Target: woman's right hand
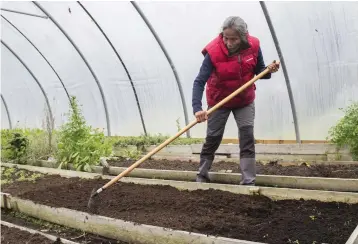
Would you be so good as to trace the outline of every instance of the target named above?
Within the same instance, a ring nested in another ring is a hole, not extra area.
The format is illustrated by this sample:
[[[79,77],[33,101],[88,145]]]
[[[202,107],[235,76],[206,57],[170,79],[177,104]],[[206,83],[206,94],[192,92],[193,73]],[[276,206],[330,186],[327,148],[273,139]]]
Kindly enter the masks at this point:
[[[206,121],[208,118],[207,111],[199,111],[195,113],[195,116],[198,122],[200,123]]]

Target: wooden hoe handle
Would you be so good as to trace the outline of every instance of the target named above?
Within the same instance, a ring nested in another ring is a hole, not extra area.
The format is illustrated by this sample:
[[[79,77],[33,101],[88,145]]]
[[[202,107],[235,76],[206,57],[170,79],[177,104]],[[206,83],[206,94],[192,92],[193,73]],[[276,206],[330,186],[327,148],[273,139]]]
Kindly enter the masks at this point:
[[[192,122],[182,129],[175,135],[171,137],[158,146],[132,165],[118,175],[103,186],[102,189],[106,189],[107,188],[129,173],[135,168],[169,144],[174,140],[191,128],[198,123],[197,120],[192,121]],[[269,69],[267,67],[265,70],[253,78],[224,99],[208,110],[207,113],[209,115],[226,103],[245,89],[264,76],[268,73],[269,73]],[[275,61],[274,61],[274,63],[280,63]]]

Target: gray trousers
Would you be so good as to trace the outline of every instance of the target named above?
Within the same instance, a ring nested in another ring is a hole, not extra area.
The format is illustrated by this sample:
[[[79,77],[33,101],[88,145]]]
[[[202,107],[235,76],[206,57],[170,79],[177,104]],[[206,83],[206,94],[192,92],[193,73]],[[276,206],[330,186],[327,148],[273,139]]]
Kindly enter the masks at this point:
[[[215,153],[221,143],[228,118],[232,111],[239,130],[240,165],[242,176],[241,184],[246,185],[254,185],[255,183],[256,172],[255,147],[254,130],[253,132],[255,115],[255,104],[252,103],[244,108],[232,109],[220,108],[210,115],[207,122],[207,133],[205,143],[204,142],[200,156],[200,163],[197,181],[210,181],[208,173],[212,165],[215,155]]]

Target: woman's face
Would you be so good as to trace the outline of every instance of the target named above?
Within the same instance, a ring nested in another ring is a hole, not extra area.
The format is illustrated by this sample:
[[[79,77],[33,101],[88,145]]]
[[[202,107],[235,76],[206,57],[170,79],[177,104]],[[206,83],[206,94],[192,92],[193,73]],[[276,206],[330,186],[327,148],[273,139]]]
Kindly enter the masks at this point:
[[[235,51],[239,47],[241,40],[239,35],[238,32],[233,29],[229,28],[228,28],[223,31],[223,40],[225,44],[229,51]]]

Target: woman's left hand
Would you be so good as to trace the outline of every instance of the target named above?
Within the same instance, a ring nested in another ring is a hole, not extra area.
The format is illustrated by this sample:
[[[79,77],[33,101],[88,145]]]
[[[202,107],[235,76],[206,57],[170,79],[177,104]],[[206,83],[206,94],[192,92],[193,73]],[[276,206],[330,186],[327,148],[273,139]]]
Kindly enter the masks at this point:
[[[270,63],[272,64],[268,65],[268,69],[269,69],[271,73],[274,73],[278,71],[279,67],[279,63]]]

